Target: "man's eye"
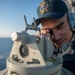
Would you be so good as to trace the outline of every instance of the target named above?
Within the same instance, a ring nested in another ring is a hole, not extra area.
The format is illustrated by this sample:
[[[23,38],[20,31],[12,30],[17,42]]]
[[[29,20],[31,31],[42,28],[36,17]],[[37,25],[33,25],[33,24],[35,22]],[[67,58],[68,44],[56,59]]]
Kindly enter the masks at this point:
[[[65,26],[59,26],[61,27],[57,27],[57,29],[61,29]]]

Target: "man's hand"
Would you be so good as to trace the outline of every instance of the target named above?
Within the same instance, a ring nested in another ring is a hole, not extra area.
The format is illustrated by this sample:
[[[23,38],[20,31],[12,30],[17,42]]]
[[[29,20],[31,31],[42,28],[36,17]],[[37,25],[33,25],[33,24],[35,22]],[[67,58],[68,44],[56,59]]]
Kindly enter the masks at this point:
[[[40,31],[41,35],[48,36],[46,37],[50,38],[49,30],[45,29],[41,29]]]

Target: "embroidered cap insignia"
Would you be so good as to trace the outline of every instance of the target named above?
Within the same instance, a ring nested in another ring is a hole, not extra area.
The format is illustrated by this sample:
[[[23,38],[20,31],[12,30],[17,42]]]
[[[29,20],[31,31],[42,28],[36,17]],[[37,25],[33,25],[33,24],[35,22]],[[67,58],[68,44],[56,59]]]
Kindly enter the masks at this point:
[[[44,1],[40,4],[39,9],[40,7],[40,13],[42,14],[48,11],[48,5],[46,1]]]

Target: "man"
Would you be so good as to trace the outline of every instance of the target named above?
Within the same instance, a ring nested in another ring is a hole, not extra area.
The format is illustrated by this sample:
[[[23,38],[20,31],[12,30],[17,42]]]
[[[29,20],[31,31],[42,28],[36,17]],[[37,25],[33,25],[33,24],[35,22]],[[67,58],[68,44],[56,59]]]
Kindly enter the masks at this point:
[[[70,47],[68,51],[66,51],[65,55],[63,57],[64,63],[63,61],[63,66],[69,70],[73,73],[75,74],[75,50],[74,52],[75,48],[74,46],[75,42],[74,37],[74,32],[71,28],[71,25],[70,24],[68,15],[69,11],[65,3],[61,0],[43,0],[40,4],[37,10],[37,13],[39,18],[37,19],[36,20],[37,25],[39,25],[41,22],[42,28],[42,33],[45,35],[51,36],[50,37],[54,44],[58,49],[62,48],[64,50],[68,48],[69,47]],[[55,51],[54,54],[58,54],[58,51]]]

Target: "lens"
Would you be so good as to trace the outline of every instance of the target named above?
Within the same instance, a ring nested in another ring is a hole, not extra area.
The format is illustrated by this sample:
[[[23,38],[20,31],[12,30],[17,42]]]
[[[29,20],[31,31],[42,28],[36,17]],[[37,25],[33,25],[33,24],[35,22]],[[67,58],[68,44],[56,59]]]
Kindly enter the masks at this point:
[[[49,30],[49,34],[52,35],[53,35],[53,31],[51,30]]]

